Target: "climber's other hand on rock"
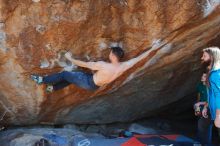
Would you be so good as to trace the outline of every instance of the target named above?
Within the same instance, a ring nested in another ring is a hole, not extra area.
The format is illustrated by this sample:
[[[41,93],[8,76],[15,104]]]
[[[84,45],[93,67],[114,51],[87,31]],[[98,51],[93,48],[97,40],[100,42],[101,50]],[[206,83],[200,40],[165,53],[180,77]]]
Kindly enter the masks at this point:
[[[68,53],[65,53],[65,57],[70,60],[72,59],[72,54],[70,52],[66,52]]]

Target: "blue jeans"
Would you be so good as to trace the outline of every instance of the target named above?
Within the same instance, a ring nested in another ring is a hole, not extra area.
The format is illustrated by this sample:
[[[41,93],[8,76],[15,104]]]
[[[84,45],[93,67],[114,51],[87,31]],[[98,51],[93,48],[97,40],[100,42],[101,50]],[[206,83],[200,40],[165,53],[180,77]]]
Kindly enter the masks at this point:
[[[63,88],[71,84],[73,84],[79,87],[89,90],[94,90],[99,88],[97,87],[99,86],[95,85],[93,78],[93,74],[86,73],[84,72],[78,71],[72,72],[64,71],[62,72],[53,74],[43,77],[43,83],[48,84],[52,84],[54,90],[58,90]]]

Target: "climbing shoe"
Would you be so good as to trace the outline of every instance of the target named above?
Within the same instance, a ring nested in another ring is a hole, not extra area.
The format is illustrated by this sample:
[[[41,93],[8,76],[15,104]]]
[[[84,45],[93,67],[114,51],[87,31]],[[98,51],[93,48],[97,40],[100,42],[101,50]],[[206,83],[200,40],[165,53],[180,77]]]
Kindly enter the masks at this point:
[[[52,93],[53,91],[53,85],[47,85],[46,89],[46,93]]]
[[[43,77],[38,75],[31,75],[31,79],[37,83],[38,84],[42,84],[43,82]]]

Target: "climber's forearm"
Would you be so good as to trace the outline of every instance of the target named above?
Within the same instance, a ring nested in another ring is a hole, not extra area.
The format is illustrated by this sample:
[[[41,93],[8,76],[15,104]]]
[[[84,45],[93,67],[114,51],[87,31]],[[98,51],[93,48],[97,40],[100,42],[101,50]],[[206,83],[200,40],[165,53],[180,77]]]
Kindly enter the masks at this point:
[[[88,68],[92,70],[98,70],[104,66],[102,65],[104,65],[106,64],[101,61],[95,62],[93,62],[89,61],[91,62],[80,61],[82,60],[77,60],[71,57],[73,56],[68,52],[65,54],[66,59],[67,59],[73,63],[73,64],[81,67]]]
[[[137,57],[136,56],[136,60],[137,62],[135,63],[140,62],[138,61],[142,60],[148,56],[150,52],[150,50],[149,50],[147,51],[146,51]]]
[[[78,66],[86,68],[93,70],[99,70],[101,67],[102,69],[103,63],[102,61],[94,62],[86,62],[74,59],[70,58],[72,59],[69,59],[72,63]]]
[[[144,59],[149,55],[150,51],[145,51],[145,52],[138,56],[125,62],[124,63],[126,67],[125,70],[126,68],[126,70],[130,68],[136,64],[140,61]]]
[[[74,64],[81,67],[88,68],[90,68],[88,66],[88,62],[86,62],[74,59],[69,60]]]

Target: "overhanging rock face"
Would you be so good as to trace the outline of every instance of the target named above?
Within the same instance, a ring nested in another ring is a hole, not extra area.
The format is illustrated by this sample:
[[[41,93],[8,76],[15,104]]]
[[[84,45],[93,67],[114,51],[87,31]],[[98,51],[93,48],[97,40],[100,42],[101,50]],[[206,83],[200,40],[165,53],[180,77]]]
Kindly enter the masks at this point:
[[[124,0],[30,0],[0,0],[0,105],[0,118],[2,124],[9,124],[13,125],[47,123],[61,124],[73,122],[76,123],[108,123],[120,121],[128,121],[152,115],[154,112],[159,112],[168,105],[179,100],[192,93],[200,74],[198,71],[200,67],[199,59],[201,54],[201,49],[209,45],[213,45],[211,40],[217,39],[220,34],[220,0],[163,0],[159,1],[151,0],[146,1]],[[86,91],[73,85],[51,94],[46,94],[44,85],[38,86],[29,78],[30,74],[35,73],[44,75],[70,68],[75,67],[62,60],[57,60],[58,53],[64,50],[71,51],[76,58],[87,61],[103,60],[107,61],[109,51],[106,47],[117,45],[124,47],[126,55],[124,61],[128,60],[135,57],[144,51],[148,51],[149,55],[125,73],[114,82],[102,88],[95,92]]]

